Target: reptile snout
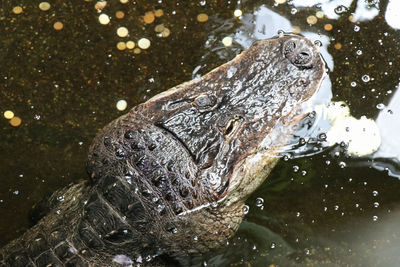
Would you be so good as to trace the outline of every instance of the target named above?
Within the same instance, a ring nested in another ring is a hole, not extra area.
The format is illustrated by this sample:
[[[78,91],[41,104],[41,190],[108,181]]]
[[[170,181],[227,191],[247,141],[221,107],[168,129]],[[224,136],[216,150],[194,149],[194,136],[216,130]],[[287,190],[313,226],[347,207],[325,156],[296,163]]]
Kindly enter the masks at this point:
[[[304,39],[292,38],[288,40],[283,44],[283,53],[286,58],[294,65],[299,68],[312,68],[313,59],[314,55],[313,50],[313,45],[306,40]]]

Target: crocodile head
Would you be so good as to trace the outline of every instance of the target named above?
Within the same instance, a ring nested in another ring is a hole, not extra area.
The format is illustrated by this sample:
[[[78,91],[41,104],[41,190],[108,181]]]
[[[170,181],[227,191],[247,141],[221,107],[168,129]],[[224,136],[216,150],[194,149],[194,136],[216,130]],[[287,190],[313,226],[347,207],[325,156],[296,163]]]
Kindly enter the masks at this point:
[[[146,105],[161,112],[152,118],[159,125],[171,133],[183,146],[197,167],[196,178],[201,184],[207,201],[225,201],[226,203],[243,202],[267,176],[277,158],[276,152],[288,139],[293,131],[288,126],[297,122],[301,117],[299,110],[301,103],[307,100],[318,90],[326,73],[325,65],[318,48],[309,39],[296,35],[287,35],[282,37],[255,42],[250,48],[231,61],[207,74],[200,79],[183,84],[151,99]]]
[[[325,66],[318,49],[310,40],[298,35],[285,35],[273,39],[257,41],[247,50],[231,61],[217,68],[200,78],[179,85],[154,97],[108,125],[96,138],[89,152],[88,171],[93,180],[98,184],[98,193],[104,194],[109,206],[117,209],[140,237],[136,237],[145,248],[156,247],[167,253],[176,255],[185,252],[199,252],[218,246],[234,233],[243,217],[242,208],[246,199],[266,178],[278,160],[278,150],[287,143],[294,131],[291,126],[303,116],[300,109],[303,102],[307,100],[318,90],[325,75]],[[108,200],[107,196],[117,183],[123,183],[117,197]],[[135,215],[128,209],[140,203]],[[118,208],[121,201],[127,208]],[[192,244],[195,235],[199,242]],[[111,182],[104,182],[111,177]]]

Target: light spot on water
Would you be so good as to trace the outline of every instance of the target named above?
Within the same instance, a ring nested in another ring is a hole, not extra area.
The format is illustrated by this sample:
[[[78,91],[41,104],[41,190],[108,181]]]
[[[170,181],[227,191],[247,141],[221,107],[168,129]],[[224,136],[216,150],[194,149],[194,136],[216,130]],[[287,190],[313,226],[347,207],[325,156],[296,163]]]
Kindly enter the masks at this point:
[[[126,43],[124,42],[118,42],[117,45],[117,49],[120,50],[125,50],[126,48]]]
[[[3,113],[5,114],[3,114],[6,119],[12,119],[14,116],[14,112],[13,112],[9,110],[8,110]]]
[[[151,11],[147,12],[146,12],[143,18],[143,20],[146,24],[150,24],[154,22],[155,18],[155,16],[153,12]]]
[[[110,21],[110,20],[109,16],[103,13],[104,14],[100,14],[99,19],[98,17],[100,24],[105,25],[109,23]]]
[[[51,6],[50,3],[46,2],[41,2],[39,5],[39,9],[43,11],[47,11],[49,10]]]
[[[324,16],[323,12],[319,11],[316,12],[316,17],[320,19],[322,19]]]
[[[125,15],[126,14],[122,11],[116,11],[115,15],[117,19],[123,19]]]
[[[163,16],[164,13],[162,9],[158,9],[154,11],[154,15],[157,17],[159,17]]]
[[[327,31],[331,31],[333,28],[332,24],[328,24],[330,23],[324,25],[324,29]]]
[[[243,13],[242,14],[242,10],[238,9],[237,8],[234,12],[234,16],[237,17],[241,17]]]
[[[336,43],[334,46],[334,47],[336,50],[340,50],[342,48],[342,44],[340,43]]]
[[[204,22],[208,21],[208,15],[204,13],[201,13],[197,15],[197,21],[200,22]]]
[[[126,109],[127,107],[127,101],[122,99],[123,100],[119,100],[116,105],[116,108],[120,111],[122,111]]]
[[[135,43],[133,41],[130,41],[126,42],[126,48],[131,49],[133,49],[135,47]]]
[[[119,27],[117,30],[117,35],[120,37],[127,37],[129,33],[128,29],[125,27]]]
[[[16,127],[20,126],[22,122],[21,118],[20,118],[16,116],[15,116],[8,122],[12,125],[10,126]]]
[[[317,17],[316,17],[312,15],[310,16],[308,16],[306,20],[308,24],[312,25],[316,24],[318,20]]]
[[[18,14],[17,15],[22,13],[23,12],[23,8],[20,6],[15,6],[12,11],[13,11],[14,14]]]
[[[62,22],[58,21],[54,23],[53,28],[56,30],[62,30],[64,26]]]
[[[105,8],[107,4],[107,1],[98,1],[94,6],[95,9],[100,11],[101,10]]]
[[[140,40],[139,38],[138,44],[139,48],[144,49],[148,49],[150,47],[150,43],[151,44],[149,39],[145,38],[141,38]]]

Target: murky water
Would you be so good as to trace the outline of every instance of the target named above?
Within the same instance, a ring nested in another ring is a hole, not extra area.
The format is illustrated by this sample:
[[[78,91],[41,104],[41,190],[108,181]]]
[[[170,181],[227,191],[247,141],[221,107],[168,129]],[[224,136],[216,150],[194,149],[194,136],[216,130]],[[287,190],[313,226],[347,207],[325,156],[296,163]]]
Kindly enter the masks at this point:
[[[0,246],[18,236],[29,227],[28,214],[32,206],[46,195],[71,182],[86,178],[84,167],[87,149],[96,132],[114,118],[124,113],[116,108],[116,103],[122,99],[127,101],[129,108],[168,88],[202,74],[227,61],[251,44],[253,40],[273,37],[279,30],[300,32],[311,39],[323,42],[321,49],[330,69],[329,79],[318,99],[325,104],[332,100],[343,101],[349,105],[352,115],[358,118],[364,115],[375,120],[382,136],[381,148],[373,155],[360,158],[348,156],[345,147],[336,146],[298,157],[289,157],[278,165],[267,181],[248,201],[250,210],[237,236],[221,249],[195,260],[192,264],[206,263],[210,266],[268,266],[272,264],[286,266],[294,264],[340,266],[346,265],[393,266],[400,262],[400,208],[400,165],[400,148],[397,133],[400,129],[399,93],[400,67],[400,19],[394,15],[395,2],[355,0],[329,1],[273,1],[145,1],[129,2],[108,1],[105,7],[95,6],[96,1],[52,1],[50,9],[46,11],[39,9],[39,2],[25,1],[8,1],[0,4],[0,110],[2,114],[0,148]],[[148,49],[120,49],[130,41],[135,42],[137,48],[140,38],[147,38],[151,43]],[[130,31],[128,37],[118,37],[117,28],[124,26]],[[108,14],[110,22],[104,25],[99,22],[99,14]],[[154,19],[144,16],[148,11],[159,10]],[[224,37],[232,37],[232,46],[223,46]],[[2,116],[7,109],[14,113],[14,120]],[[237,8],[243,12],[240,17],[233,16]]]

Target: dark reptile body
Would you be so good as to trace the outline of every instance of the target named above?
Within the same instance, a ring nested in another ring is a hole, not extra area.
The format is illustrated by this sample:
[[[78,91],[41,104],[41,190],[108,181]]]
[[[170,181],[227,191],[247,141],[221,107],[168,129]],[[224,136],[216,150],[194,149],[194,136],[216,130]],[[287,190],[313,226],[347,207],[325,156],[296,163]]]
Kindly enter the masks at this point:
[[[90,149],[87,167],[90,179],[57,191],[45,203],[48,214],[22,236],[4,247],[0,254],[1,266],[69,266],[154,265],[163,264],[163,255],[177,259],[193,254],[202,253],[222,245],[235,233],[244,215],[242,209],[246,199],[265,179],[278,160],[278,150],[287,143],[293,131],[290,126],[303,116],[296,113],[301,103],[311,97],[319,87],[325,74],[324,64],[317,48],[307,39],[300,36],[287,35],[277,38],[256,42],[246,51],[231,61],[217,68],[199,79],[184,83],[154,97],[107,125],[96,137]]]

